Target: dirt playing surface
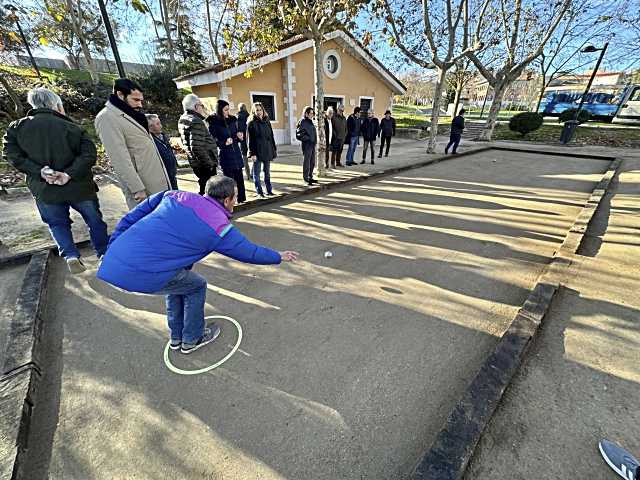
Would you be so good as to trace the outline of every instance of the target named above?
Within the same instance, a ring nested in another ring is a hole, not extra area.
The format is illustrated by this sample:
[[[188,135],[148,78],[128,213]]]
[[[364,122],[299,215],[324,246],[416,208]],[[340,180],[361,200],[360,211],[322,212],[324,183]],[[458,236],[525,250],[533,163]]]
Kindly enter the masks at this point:
[[[42,393],[54,401],[33,423],[34,480],[49,466],[50,478],[249,479],[405,479],[441,427],[450,410],[527,295],[536,278],[560,243],[608,162],[512,152],[489,151],[243,215],[234,222],[252,240],[280,249],[296,249],[302,254],[299,263],[260,268],[212,255],[195,268],[210,280],[207,313],[229,315],[241,323],[245,336],[238,352],[222,367],[203,376],[187,377],[170,373],[161,360],[167,334],[163,298],[123,293],[97,280],[92,273],[72,278],[55,258],[48,293],[45,379]],[[171,355],[181,368],[200,368],[224,356],[237,339],[234,327],[221,322],[223,333],[216,343],[186,358]]]
[[[469,480],[490,480],[502,478],[552,480],[567,478],[602,480],[619,478],[606,464],[598,451],[598,442],[604,438],[618,443],[638,458],[640,454],[640,262],[640,245],[638,234],[640,230],[640,160],[625,160],[622,172],[601,204],[588,235],[544,321],[541,333],[486,431],[465,478]]]

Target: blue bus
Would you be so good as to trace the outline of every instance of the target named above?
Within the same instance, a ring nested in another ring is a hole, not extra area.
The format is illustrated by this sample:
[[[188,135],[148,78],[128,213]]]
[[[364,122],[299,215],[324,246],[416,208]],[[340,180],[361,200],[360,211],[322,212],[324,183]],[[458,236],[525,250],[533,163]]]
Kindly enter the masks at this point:
[[[590,112],[593,119],[607,122],[611,122],[620,114],[633,94],[640,92],[640,87],[636,85],[612,85],[610,86],[595,86],[586,96],[582,109]],[[584,92],[585,85],[573,85],[569,86],[548,87],[538,110],[545,116],[558,116],[565,110],[578,107]]]

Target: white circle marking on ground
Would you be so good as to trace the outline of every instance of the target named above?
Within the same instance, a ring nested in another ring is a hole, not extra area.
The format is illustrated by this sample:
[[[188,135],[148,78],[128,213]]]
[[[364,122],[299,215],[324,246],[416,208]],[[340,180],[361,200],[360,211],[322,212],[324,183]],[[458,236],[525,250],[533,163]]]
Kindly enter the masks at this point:
[[[164,351],[164,362],[168,369],[177,374],[184,375],[195,375],[205,373],[218,367],[225,363],[238,349],[242,340],[243,334],[242,328],[236,320],[230,317],[221,315],[212,315],[210,316],[206,316],[205,319],[213,319],[215,318],[227,320],[234,324],[238,332],[238,338],[232,349],[227,355],[217,362],[209,366],[195,370],[184,370],[177,367],[172,364],[169,358],[170,345],[170,341],[167,342]]]

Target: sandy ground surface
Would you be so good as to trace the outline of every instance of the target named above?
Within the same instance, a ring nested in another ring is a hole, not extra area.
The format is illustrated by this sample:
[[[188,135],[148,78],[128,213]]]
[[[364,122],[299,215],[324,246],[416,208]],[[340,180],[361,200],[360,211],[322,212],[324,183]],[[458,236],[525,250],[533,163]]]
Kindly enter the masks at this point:
[[[11,319],[14,311],[17,298],[27,265],[23,264],[4,268],[0,268],[0,366],[4,365],[4,360],[5,350],[7,343],[7,336],[9,332]]]
[[[623,166],[623,171],[598,210],[596,219],[570,273],[546,317],[541,334],[484,435],[466,478],[470,480],[491,480],[499,478],[552,480],[564,478],[603,480],[619,478],[603,461],[596,446],[602,437],[617,442],[640,458],[640,159],[627,159]]]
[[[54,259],[46,317],[46,371],[41,394],[51,401],[37,412],[32,429],[32,478],[72,479],[100,478],[173,479],[406,479],[421,454],[430,445],[451,408],[524,299],[608,164],[600,161],[516,153],[490,152],[453,160],[371,182],[246,213],[234,222],[253,240],[279,249],[294,248],[303,254],[298,264],[255,268],[213,254],[195,268],[210,280],[207,313],[234,316],[245,331],[240,350],[222,367],[207,374],[187,378],[169,372],[161,360],[167,336],[163,300],[159,297],[126,294],[99,281],[91,274],[69,277],[59,259]],[[176,354],[171,357],[181,368],[201,368],[225,356],[238,336],[230,323],[221,323],[222,335],[215,344],[186,358]],[[323,257],[326,250],[334,252],[331,260]]]
[[[47,226],[40,220],[34,201],[30,195],[23,195],[18,197],[8,198],[0,197],[0,247],[7,251],[0,250],[0,254],[7,255],[43,247],[52,243]],[[395,166],[408,165],[437,155],[426,155],[424,142],[397,138],[394,142],[388,158],[376,159],[375,165],[367,164],[334,170],[320,182],[339,182],[349,178]],[[286,193],[290,191],[306,188],[302,178],[301,156],[297,146],[284,145],[279,147],[279,156],[273,164],[271,174],[275,193]],[[112,228],[127,210],[122,193],[115,183],[100,186],[99,198],[103,215],[108,225]],[[178,175],[179,189],[198,192],[197,178],[187,169]],[[76,241],[87,239],[88,233],[84,223],[76,212],[72,212],[73,230]],[[245,179],[248,200],[258,200],[253,182]],[[479,148],[487,145],[468,142],[459,151]],[[357,152],[356,158],[361,160],[361,146]]]

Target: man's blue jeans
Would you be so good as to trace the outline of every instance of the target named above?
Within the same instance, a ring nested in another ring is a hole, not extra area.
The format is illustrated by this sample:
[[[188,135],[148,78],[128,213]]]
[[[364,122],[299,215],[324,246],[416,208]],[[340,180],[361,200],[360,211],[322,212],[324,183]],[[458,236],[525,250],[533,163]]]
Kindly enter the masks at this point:
[[[102,217],[98,199],[77,202],[54,203],[46,203],[36,200],[36,204],[43,222],[47,223],[51,234],[59,250],[59,255],[65,258],[80,257],[80,253],[75,245],[71,229],[72,221],[69,214],[69,209],[72,208],[80,213],[88,227],[92,244],[98,256],[102,256],[106,251],[109,239],[107,232],[107,226]]]
[[[359,138],[358,136],[352,136],[349,141],[349,145],[346,157],[346,164],[349,165],[354,164],[353,159],[356,149],[358,144]]]
[[[166,294],[166,305],[168,324],[170,330],[171,340],[181,341],[185,343],[196,343],[204,333],[205,322],[204,317],[204,306],[206,297],[207,283],[205,278],[191,270],[181,269],[176,274],[162,289],[153,294]]]
[[[259,160],[255,160],[253,166],[253,177],[257,193],[261,195],[263,194],[262,185],[261,187],[260,171],[262,167],[264,171],[264,180],[267,191],[270,195],[272,192],[272,186],[270,180],[270,162],[264,162]]]

